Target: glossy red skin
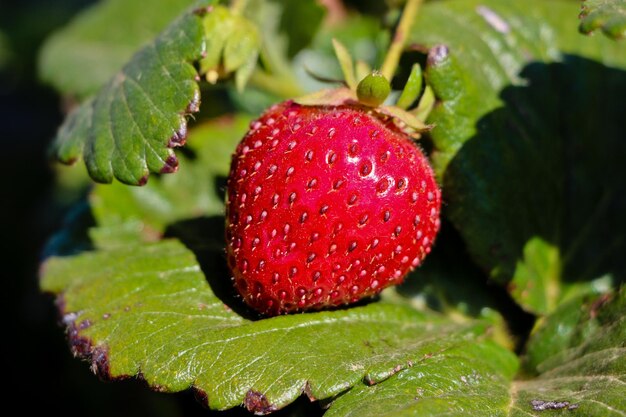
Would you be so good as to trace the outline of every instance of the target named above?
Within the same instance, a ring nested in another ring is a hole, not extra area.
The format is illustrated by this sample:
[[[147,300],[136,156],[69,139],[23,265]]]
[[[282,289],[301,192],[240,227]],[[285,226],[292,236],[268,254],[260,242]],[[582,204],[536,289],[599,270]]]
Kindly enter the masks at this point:
[[[379,292],[384,288],[401,282],[409,271],[418,266],[429,252],[440,224],[441,193],[426,158],[416,145],[393,125],[356,108],[300,106],[292,102],[284,102],[271,108],[256,121],[238,146],[233,156],[228,185],[227,218],[227,243],[228,261],[236,286],[246,303],[259,312],[271,315],[350,303]]]

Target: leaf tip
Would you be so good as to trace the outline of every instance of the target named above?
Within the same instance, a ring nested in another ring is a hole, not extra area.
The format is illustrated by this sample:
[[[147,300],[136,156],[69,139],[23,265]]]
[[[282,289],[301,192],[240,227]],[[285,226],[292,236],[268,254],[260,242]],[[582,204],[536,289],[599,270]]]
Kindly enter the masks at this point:
[[[205,408],[209,408],[208,397],[208,395],[206,391],[196,386],[192,386],[193,390],[195,399]]]
[[[274,405],[270,404],[265,395],[257,391],[250,389],[246,394],[244,401],[244,405],[248,411],[252,412],[259,415],[269,414],[270,413],[277,410],[277,409]]]
[[[161,169],[160,172],[162,174],[175,173],[178,169],[178,164],[179,166],[178,160],[174,154],[171,154],[165,161],[165,163]],[[143,184],[139,184],[139,185],[143,185],[147,182],[148,178],[148,176],[146,175],[140,179],[140,182],[144,180]]]
[[[93,373],[103,380],[117,380],[126,379],[128,376],[123,375],[119,377],[112,377],[110,370],[108,347],[105,345],[94,346],[93,341],[80,333],[92,325],[89,320],[84,320],[78,323],[76,314],[69,313],[63,315],[67,320],[64,319],[68,327],[68,336],[70,348],[73,355],[80,358],[85,359],[91,362],[90,368]]]
[[[143,176],[137,181],[137,185],[139,186],[143,186],[147,184],[149,176],[148,174],[147,174]],[[171,170],[170,172],[172,172]]]
[[[376,381],[372,375],[369,374],[364,377],[364,381],[368,386],[372,386],[376,384]]]
[[[65,165],[69,165],[70,166],[75,164],[79,159],[79,157],[73,155],[71,156],[67,156],[57,153],[52,152],[52,158],[56,158],[57,161]]]
[[[170,148],[180,147],[185,145],[187,136],[187,126],[185,121],[182,121],[180,126],[178,130],[174,132],[174,133],[170,138],[167,146]]]
[[[317,399],[313,393],[313,391],[311,387],[310,381],[307,381],[303,389],[303,393],[308,397],[311,402],[317,401]]]
[[[198,88],[196,88],[194,92],[192,100],[190,101],[185,110],[185,114],[187,115],[198,112],[200,109],[200,93]],[[198,75],[196,75],[196,81],[200,82],[200,79]]]

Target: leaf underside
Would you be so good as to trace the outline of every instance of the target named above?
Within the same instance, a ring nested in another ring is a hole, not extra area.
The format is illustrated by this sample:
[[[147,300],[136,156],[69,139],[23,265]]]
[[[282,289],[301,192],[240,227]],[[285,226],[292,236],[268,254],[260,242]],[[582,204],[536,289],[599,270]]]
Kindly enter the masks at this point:
[[[626,37],[626,0],[583,0],[580,16],[581,21],[579,25],[579,30],[581,33],[588,34],[600,29],[605,35],[613,39],[620,39]]]
[[[620,103],[626,92],[626,55],[618,45],[601,37],[583,38],[560,17],[576,11],[576,4],[559,1],[509,1],[450,0],[442,7],[436,3],[426,5],[411,35],[412,42],[430,45],[447,45],[431,50],[425,75],[440,102],[434,108],[428,121],[436,126],[431,133],[435,148],[433,159],[435,168],[442,181],[448,216],[462,234],[472,256],[497,282],[509,284],[509,290],[523,307],[535,313],[547,313],[572,292],[603,290],[625,278],[626,262],[622,254],[626,249],[626,239],[614,230],[626,230],[626,219],[622,214],[626,209],[626,172],[620,156],[626,154]]]

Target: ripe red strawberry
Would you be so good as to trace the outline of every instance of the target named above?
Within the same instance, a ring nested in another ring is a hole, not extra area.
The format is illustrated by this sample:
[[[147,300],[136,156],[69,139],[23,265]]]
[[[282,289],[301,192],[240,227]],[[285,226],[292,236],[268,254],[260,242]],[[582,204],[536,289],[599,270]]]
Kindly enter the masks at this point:
[[[302,106],[289,101],[272,107],[256,121],[236,149],[228,182],[227,221],[227,240],[228,262],[234,277],[236,287],[248,305],[258,311],[270,315],[349,303],[377,293],[387,286],[400,283],[408,272],[419,265],[429,251],[440,224],[439,217],[441,194],[427,160],[417,146],[389,120],[384,120],[357,107]]]

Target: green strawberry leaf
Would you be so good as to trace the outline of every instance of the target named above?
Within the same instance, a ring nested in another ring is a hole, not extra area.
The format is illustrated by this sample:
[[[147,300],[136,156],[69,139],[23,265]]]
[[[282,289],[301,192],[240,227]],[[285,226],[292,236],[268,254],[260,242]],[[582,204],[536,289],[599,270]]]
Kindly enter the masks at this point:
[[[196,218],[222,215],[224,208],[224,197],[222,191],[229,169],[230,157],[236,145],[248,129],[249,119],[243,116],[238,116],[211,120],[195,126],[190,132],[188,142],[188,153],[181,155],[181,164],[184,168],[176,175],[167,175],[154,178],[144,187],[128,187],[118,183],[107,185],[96,185],[88,198],[98,227],[90,231],[90,236],[97,247],[110,247],[128,243],[129,239],[136,241],[152,241],[160,239],[169,226],[177,222]]]
[[[70,255],[83,250],[98,248],[111,248],[139,242],[154,242],[171,233],[195,237],[194,221],[223,230],[223,219],[215,224],[212,220],[224,213],[224,189],[232,152],[249,127],[249,116],[237,115],[207,120],[194,126],[189,135],[189,143],[180,159],[183,170],[177,175],[156,176],[143,187],[127,187],[120,183],[105,185],[98,184],[93,187],[85,201],[78,204],[69,214],[63,228],[50,239],[44,252],[46,256],[57,255]],[[78,178],[67,177],[81,172],[61,166],[60,177],[65,182],[81,181],[85,174]],[[207,229],[205,239],[216,231]]]
[[[626,36],[626,0],[582,0],[582,9],[580,15],[581,21],[579,27],[580,33],[588,34],[600,28],[604,34],[611,38],[616,39],[622,38]]]
[[[539,372],[536,377],[512,381],[518,361],[511,353],[492,343],[474,343],[442,351],[372,387],[361,383],[333,402],[326,416],[332,417],[363,416],[440,416],[473,414],[496,416],[543,416],[556,411],[558,415],[594,417],[623,415],[626,408],[624,386],[626,379],[626,291],[588,299],[581,309],[580,299],[562,307],[552,315],[548,316],[530,340],[529,355],[533,372]]]
[[[202,70],[214,71],[209,58],[223,59],[226,72],[235,72],[236,85],[243,86],[256,61],[258,46],[255,28],[241,18],[233,20],[225,9],[207,7],[183,15],[169,26],[150,44],[137,53],[101,90],[97,95],[74,110],[61,127],[53,145],[53,150],[62,162],[71,163],[83,156],[90,176],[97,182],[110,183],[115,178],[126,184],[142,185],[147,182],[149,173],[169,173],[178,170],[178,160],[172,148],[185,144],[187,132],[187,117],[198,110],[200,101],[199,78],[193,64],[207,54],[200,63]],[[228,42],[217,35],[223,32],[222,17],[228,26],[237,30],[238,36],[230,38]]]
[[[626,276],[626,262],[621,254],[626,250],[626,240],[614,231],[626,229],[626,183],[620,179],[626,177],[621,155],[626,154],[621,123],[621,102],[626,90],[626,55],[625,50],[603,38],[582,38],[560,18],[576,11],[571,2],[553,1],[452,0],[447,2],[426,4],[411,35],[412,43],[427,45],[447,45],[431,49],[426,72],[427,79],[439,101],[427,122],[437,125],[431,133],[435,149],[432,162],[443,184],[448,216],[463,236],[474,259],[500,283],[509,283],[509,289],[520,304],[530,311],[543,314],[553,310],[562,299],[576,292],[605,290]]]
[[[564,303],[550,315],[542,319],[536,327],[528,343],[524,366],[532,373],[544,373],[565,365],[571,366],[570,362],[581,356],[606,349],[624,349],[626,338],[626,287],[622,286],[620,290],[613,294],[609,292],[599,296],[582,295]]]
[[[517,381],[513,384],[514,401],[511,416],[527,416],[531,407],[530,415],[544,415],[537,412],[546,407],[562,409],[563,415],[592,417],[611,416],[623,416],[626,411],[626,396],[624,396],[626,381],[626,292],[624,286],[619,291],[594,297],[585,297],[573,300],[561,306],[552,315],[546,316],[529,341],[526,367],[531,372],[538,373],[536,378]],[[551,402],[558,404],[545,404]]]
[[[380,384],[371,387],[364,384],[359,384],[347,393],[332,403],[325,417],[372,416],[436,416],[469,415],[503,415],[510,401],[508,386],[517,368],[517,358],[510,352],[495,344],[486,342],[478,342],[441,351],[416,364],[412,368],[402,371]]]
[[[122,182],[130,184],[143,184],[147,181],[149,172],[173,172],[177,167],[177,160],[172,148],[183,144],[186,136],[186,115],[197,110],[200,97],[196,71],[191,63],[202,54],[203,44],[202,18],[194,14],[186,14],[172,24],[150,45],[141,50],[124,68],[105,85],[98,95],[74,110],[62,125],[53,145],[53,150],[62,162],[71,163],[82,156],[91,177],[98,182],[110,183],[114,176]]]
[[[190,0],[161,0],[148,7],[145,2],[134,0],[104,0],[82,12],[68,25],[48,38],[41,49],[39,60],[39,73],[42,80],[50,84],[64,94],[84,98],[93,94],[111,78],[131,57],[142,45],[148,42],[190,5]]]
[[[104,378],[115,379],[139,376],[155,389],[171,392],[194,388],[212,409],[226,409],[243,404],[252,411],[264,413],[283,407],[303,393],[314,399],[330,398],[365,380],[370,384],[375,384],[406,368],[456,347],[462,349],[484,331],[484,326],[476,322],[460,324],[433,313],[422,313],[408,307],[381,302],[344,310],[277,317],[252,321],[243,317],[242,308],[235,299],[226,295],[232,283],[223,272],[198,263],[193,253],[175,239],[152,244],[140,243],[68,257],[51,258],[43,265],[42,288],[60,295],[60,304],[73,352],[90,360],[94,371]],[[213,258],[223,261],[220,250],[210,250]]]

